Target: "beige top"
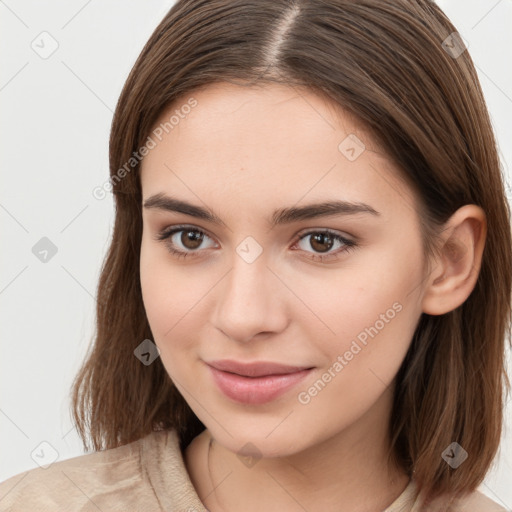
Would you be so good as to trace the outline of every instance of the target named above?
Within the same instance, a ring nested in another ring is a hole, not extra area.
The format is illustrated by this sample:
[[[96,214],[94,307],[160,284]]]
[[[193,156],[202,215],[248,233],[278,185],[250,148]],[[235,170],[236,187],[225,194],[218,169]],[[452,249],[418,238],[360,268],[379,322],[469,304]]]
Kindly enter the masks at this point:
[[[87,512],[130,511],[206,512],[195,490],[185,467],[176,432],[171,430],[155,432],[135,442],[113,449],[90,453],[54,463],[50,467],[32,469],[12,477],[0,484],[0,511],[28,511],[32,512],[75,511]],[[506,510],[476,490],[453,510],[461,512],[506,512]],[[384,512],[417,512],[420,501],[417,496],[415,483],[412,479],[403,492]]]

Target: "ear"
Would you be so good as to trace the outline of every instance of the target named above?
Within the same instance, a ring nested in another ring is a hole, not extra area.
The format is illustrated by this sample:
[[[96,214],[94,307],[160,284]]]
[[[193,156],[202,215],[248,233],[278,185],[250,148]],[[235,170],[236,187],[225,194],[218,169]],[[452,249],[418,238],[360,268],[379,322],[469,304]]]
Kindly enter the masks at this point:
[[[442,236],[443,244],[439,255],[434,262],[432,271],[428,278],[422,302],[422,312],[432,315],[440,315],[452,311],[465,302],[474,288],[479,274],[487,231],[487,222],[485,212],[479,206],[471,204],[463,206],[452,215],[445,225]]]

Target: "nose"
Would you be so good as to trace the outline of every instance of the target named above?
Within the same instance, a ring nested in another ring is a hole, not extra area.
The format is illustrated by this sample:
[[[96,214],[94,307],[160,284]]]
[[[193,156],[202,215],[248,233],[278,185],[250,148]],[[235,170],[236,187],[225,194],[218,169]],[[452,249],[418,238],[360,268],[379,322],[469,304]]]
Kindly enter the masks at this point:
[[[262,255],[250,264],[238,255],[234,255],[233,266],[217,288],[216,307],[212,320],[215,327],[222,331],[228,337],[239,342],[248,342],[258,335],[279,333],[285,329],[289,321],[287,306],[286,288],[272,270],[267,265],[267,259]]]

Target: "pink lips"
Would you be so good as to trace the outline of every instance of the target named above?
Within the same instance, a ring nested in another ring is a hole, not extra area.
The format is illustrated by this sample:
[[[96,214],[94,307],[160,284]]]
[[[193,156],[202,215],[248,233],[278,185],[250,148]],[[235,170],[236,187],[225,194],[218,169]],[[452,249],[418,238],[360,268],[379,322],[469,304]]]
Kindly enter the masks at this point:
[[[313,368],[309,367],[299,367],[267,362],[244,363],[228,360],[220,360],[207,362],[215,382],[221,391],[229,398],[237,402],[249,404],[260,404],[268,402],[283,394],[307,376]]]

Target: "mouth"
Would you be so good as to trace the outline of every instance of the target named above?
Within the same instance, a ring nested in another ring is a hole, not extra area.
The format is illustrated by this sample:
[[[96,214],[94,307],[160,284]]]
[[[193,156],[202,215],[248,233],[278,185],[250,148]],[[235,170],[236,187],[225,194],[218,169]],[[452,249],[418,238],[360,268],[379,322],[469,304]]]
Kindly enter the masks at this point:
[[[307,366],[293,366],[270,362],[244,363],[228,360],[206,362],[206,363],[219,390],[228,398],[238,403],[253,404],[262,404],[272,401],[285,393],[295,386],[311,373],[314,368]]]

